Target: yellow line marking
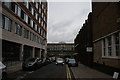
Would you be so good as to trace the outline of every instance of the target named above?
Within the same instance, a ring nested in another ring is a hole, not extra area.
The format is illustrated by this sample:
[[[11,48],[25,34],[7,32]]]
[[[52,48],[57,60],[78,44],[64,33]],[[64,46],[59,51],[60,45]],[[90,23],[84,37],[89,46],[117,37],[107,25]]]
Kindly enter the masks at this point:
[[[71,80],[71,76],[70,71],[68,67],[68,65],[66,65],[67,73],[67,79],[70,80]]]

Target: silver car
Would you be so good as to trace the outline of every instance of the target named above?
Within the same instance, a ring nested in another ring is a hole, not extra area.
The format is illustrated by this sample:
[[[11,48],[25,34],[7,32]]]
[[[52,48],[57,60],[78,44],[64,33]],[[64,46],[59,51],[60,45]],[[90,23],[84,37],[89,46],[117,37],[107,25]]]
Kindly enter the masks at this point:
[[[64,62],[63,58],[57,58],[56,61],[56,65],[60,64],[64,64]]]

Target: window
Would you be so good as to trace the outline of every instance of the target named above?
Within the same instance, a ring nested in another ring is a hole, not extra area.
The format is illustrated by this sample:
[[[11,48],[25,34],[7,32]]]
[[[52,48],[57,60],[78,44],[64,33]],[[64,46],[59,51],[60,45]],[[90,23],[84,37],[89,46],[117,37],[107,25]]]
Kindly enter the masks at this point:
[[[38,14],[36,12],[36,19],[37,21]]]
[[[35,34],[33,34],[33,41],[35,41]]]
[[[22,34],[22,26],[18,25],[20,24],[15,23],[16,25],[15,29],[15,33],[19,35],[20,37]]]
[[[102,53],[103,57],[105,56],[106,57],[110,57],[108,58],[115,57],[113,58],[117,57],[116,58],[120,56],[120,32],[117,32],[107,37],[102,40],[102,51],[103,49]]]
[[[21,10],[19,6],[18,7],[18,12],[17,14],[20,18],[21,14]]]
[[[111,36],[107,38],[108,42],[108,56],[112,56],[111,52],[112,54],[111,42]]]
[[[42,36],[42,29],[40,35]]]
[[[5,25],[4,29],[5,29],[9,31],[11,31],[12,25],[12,20],[6,17],[5,18]]]
[[[32,32],[30,32],[30,40],[34,41],[33,40],[33,36],[34,36]]]
[[[14,13],[15,11],[15,3],[13,2],[11,2],[11,9]]]
[[[29,36],[29,30],[28,30],[24,28],[24,38],[27,38],[28,40]]]
[[[39,32],[39,27],[37,25],[37,32]]]
[[[23,2],[24,6],[27,6],[27,2]]]
[[[39,25],[41,22],[41,18],[39,18]]]
[[[2,14],[0,12],[0,28],[3,27],[2,21],[3,19],[2,18]]]
[[[44,21],[46,21],[46,17],[44,15]]]
[[[37,32],[37,25],[35,23],[35,29]]]
[[[40,35],[41,33],[41,28],[40,30]]]
[[[26,7],[29,8],[29,4],[30,3],[26,2]]]
[[[42,20],[41,25],[43,28],[43,22]]]
[[[38,3],[36,1],[36,7],[38,10]]]
[[[37,19],[39,23],[39,16],[37,16]]]
[[[35,22],[33,22],[33,29],[35,29]]]
[[[32,8],[31,7],[30,2],[29,4],[29,10],[31,11]]]
[[[105,39],[103,39],[103,56],[106,56],[106,50],[105,43]]]
[[[24,12],[24,21],[27,22],[26,20],[28,19],[26,19],[27,17],[27,16]]]
[[[44,13],[46,13],[46,9],[44,9]]]
[[[33,28],[33,21],[31,20],[30,26]]]
[[[43,27],[45,30],[45,24],[44,22]]]
[[[31,20],[29,16],[28,18],[28,23],[30,26],[30,20]]]
[[[39,38],[39,43],[41,43],[41,38]]]
[[[17,5],[15,5],[15,13],[19,16],[21,17],[21,10],[19,6]]]
[[[43,19],[44,15],[42,12],[42,17]]]
[[[4,2],[4,4],[7,8],[11,9],[11,2]]]
[[[5,17],[2,13],[2,22],[1,27],[4,28],[5,26]]]
[[[42,9],[44,9],[44,5],[42,5]]]
[[[35,36],[35,42],[37,42],[37,36],[35,34],[34,38]]]
[[[120,56],[120,37],[119,32],[115,34],[115,44],[116,56]]]
[[[38,31],[40,34],[40,28],[39,26]]]
[[[34,11],[34,17],[35,15],[35,9]]]
[[[32,15],[34,15],[34,9],[32,7]]]
[[[41,8],[39,8],[39,12],[41,15]]]
[[[23,10],[21,10],[21,17],[24,21],[24,17],[25,15]]]
[[[44,31],[42,31],[42,36],[44,36]]]
[[[1,17],[2,15],[2,25],[1,23],[2,28],[7,30],[10,31],[11,31],[12,25],[12,20],[7,17],[6,16],[2,14]]]
[[[39,37],[37,35],[37,43],[39,43]]]
[[[18,5],[15,5],[15,13],[18,14]]]

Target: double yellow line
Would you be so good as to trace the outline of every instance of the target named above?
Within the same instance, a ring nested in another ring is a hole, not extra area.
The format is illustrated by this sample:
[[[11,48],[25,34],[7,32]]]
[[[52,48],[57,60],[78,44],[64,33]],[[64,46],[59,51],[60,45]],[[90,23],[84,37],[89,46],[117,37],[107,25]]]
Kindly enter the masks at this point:
[[[69,65],[66,65],[66,69],[67,75],[67,80],[72,80],[72,79],[69,67],[67,66]]]

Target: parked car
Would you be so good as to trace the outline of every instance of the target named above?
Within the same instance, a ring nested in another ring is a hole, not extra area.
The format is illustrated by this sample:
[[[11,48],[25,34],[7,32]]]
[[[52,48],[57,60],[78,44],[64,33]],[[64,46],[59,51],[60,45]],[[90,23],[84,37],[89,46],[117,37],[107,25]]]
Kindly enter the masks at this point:
[[[22,65],[22,69],[25,70],[35,70],[37,68],[37,64],[38,58],[29,58],[25,60]]]
[[[65,61],[67,64],[70,58],[65,58]]]
[[[40,68],[42,65],[42,60],[44,60],[40,58],[38,59],[37,60],[37,68]]]
[[[56,61],[56,65],[60,64],[64,64],[64,62],[63,58],[57,58]]]
[[[55,61],[55,57],[52,57],[53,63]]]
[[[2,79],[6,79],[7,77],[7,70],[6,72],[7,68],[0,60],[0,71],[3,71],[1,72],[0,73],[0,77],[2,77]]]
[[[41,66],[44,66],[48,64],[47,59],[48,58],[42,58],[42,62]]]
[[[52,63],[51,58],[46,58],[46,62],[49,63],[51,63],[51,61]]]
[[[68,64],[69,67],[74,66],[72,67],[77,67],[78,65],[78,63],[74,60],[76,59],[69,59]]]

